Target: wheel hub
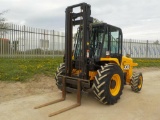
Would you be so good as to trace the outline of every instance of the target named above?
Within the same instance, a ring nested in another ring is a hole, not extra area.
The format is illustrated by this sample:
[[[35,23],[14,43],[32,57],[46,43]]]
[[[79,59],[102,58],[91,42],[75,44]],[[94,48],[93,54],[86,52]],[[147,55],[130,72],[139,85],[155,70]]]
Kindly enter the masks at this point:
[[[116,85],[116,81],[115,80],[111,80],[110,88],[113,89],[114,89]]]

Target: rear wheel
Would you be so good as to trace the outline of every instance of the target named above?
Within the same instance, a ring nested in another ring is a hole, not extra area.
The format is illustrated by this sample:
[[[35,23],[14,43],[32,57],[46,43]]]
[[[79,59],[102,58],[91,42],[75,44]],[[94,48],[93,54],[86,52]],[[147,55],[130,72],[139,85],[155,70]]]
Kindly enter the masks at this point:
[[[95,77],[95,79],[92,87],[93,89],[93,91],[96,97],[101,103],[106,104],[112,104],[116,103],[119,98],[120,100],[120,96],[121,96],[124,85],[123,73],[120,67],[116,64],[106,64],[106,65],[101,67],[101,69],[97,70],[98,74]]]
[[[132,79],[131,82],[131,88],[134,92],[138,92],[142,89],[143,79],[142,73],[133,73]]]

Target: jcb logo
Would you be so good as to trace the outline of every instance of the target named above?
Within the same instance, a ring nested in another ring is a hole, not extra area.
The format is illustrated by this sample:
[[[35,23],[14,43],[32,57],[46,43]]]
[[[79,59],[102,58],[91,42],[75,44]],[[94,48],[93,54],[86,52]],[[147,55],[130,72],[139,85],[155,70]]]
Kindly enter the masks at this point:
[[[125,65],[124,68],[126,70],[130,69],[130,65]]]

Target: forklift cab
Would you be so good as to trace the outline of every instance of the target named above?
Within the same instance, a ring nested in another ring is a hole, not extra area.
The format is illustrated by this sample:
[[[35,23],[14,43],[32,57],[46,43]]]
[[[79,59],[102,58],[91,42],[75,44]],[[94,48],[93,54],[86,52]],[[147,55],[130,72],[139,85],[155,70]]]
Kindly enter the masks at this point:
[[[95,51],[93,52],[95,53],[90,53],[92,54],[91,57],[93,57],[93,56],[98,60],[100,60],[100,58],[104,58],[109,57],[114,58],[118,58],[118,59],[121,64],[122,52],[122,32],[120,28],[104,23],[101,24],[93,25],[92,30],[91,39],[90,44],[91,42],[91,49],[92,47],[91,52]]]
[[[104,23],[100,23],[102,24],[93,24],[91,29],[89,39],[90,42],[88,43],[90,47],[89,48],[89,53],[88,59],[93,59],[98,62],[99,60],[100,62],[100,58],[104,58],[109,57],[114,58],[118,58],[119,62],[120,63],[121,63],[122,55],[122,32],[120,28]],[[79,59],[81,55],[82,47],[82,41],[81,36],[82,38],[83,29],[79,28],[77,34],[77,38],[75,42],[74,58],[77,59]]]

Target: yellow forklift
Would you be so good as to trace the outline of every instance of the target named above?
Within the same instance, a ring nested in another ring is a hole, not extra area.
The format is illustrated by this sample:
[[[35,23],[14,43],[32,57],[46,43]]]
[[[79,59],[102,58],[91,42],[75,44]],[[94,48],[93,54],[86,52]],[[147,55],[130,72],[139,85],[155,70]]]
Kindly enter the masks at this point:
[[[56,84],[61,91],[62,89],[62,98],[57,102],[65,100],[66,92],[77,92],[77,104],[74,105],[68,108],[62,109],[62,110],[52,114],[49,116],[55,115],[78,106],[80,105],[81,94],[82,90],[84,92],[93,91],[94,94],[98,101],[104,104],[112,104],[116,103],[122,94],[122,91],[125,85],[131,85],[131,89],[136,92],[138,92],[141,90],[143,81],[142,73],[133,73],[133,67],[139,65],[133,62],[132,58],[128,56],[122,56],[123,37],[122,30],[115,26],[105,23],[99,23],[93,24],[93,18],[89,15],[91,15],[91,6],[86,3],[80,3],[66,8],[65,27],[65,49],[64,62],[60,64],[55,75]],[[73,26],[78,26],[76,35],[73,40]],[[73,11],[78,8],[81,10],[77,13]],[[54,100],[51,104],[56,102]],[[44,106],[49,104],[45,104]]]

